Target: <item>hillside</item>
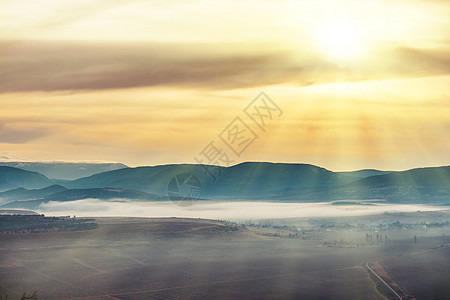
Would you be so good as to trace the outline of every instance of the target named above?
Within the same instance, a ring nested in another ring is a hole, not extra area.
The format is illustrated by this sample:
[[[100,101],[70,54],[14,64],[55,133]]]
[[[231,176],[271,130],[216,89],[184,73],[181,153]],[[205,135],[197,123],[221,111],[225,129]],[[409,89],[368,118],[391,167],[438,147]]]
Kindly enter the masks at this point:
[[[230,197],[236,198],[257,197],[265,197],[283,189],[320,188],[324,188],[341,185],[356,180],[352,177],[338,174],[317,166],[306,164],[287,164],[260,162],[247,162],[227,168],[218,179],[216,184],[208,184],[205,194],[209,196]]]
[[[391,173],[393,171],[385,171],[373,169],[361,169],[363,170],[351,171],[345,171],[335,172],[342,175],[345,175],[360,178],[364,178],[378,175],[382,175]]]
[[[19,188],[3,192],[0,193],[0,202],[8,202],[16,200],[23,200],[36,199],[44,197],[52,194],[66,190],[66,188],[60,185],[52,185],[45,188],[39,189],[26,189],[21,187]]]
[[[121,163],[83,163],[61,162],[28,162],[11,161],[7,162],[0,162],[0,166],[6,166],[18,168],[29,171],[38,172],[52,179],[58,179],[73,180],[79,178],[93,175],[102,172],[125,168],[127,168],[127,166]]]
[[[66,183],[65,186],[71,188],[106,188],[110,187],[141,191],[159,195],[165,195],[167,192],[167,185],[172,177],[180,173],[188,173],[193,174],[199,178],[206,186],[209,180],[201,165],[187,164],[175,164],[173,165],[165,165],[142,167],[122,169],[113,171],[105,172]],[[224,172],[226,168],[219,168]]]
[[[170,181],[176,174],[185,173],[196,175],[201,184],[201,198],[213,200],[259,200],[301,202],[324,202],[338,200],[383,200],[394,203],[422,203],[427,204],[450,203],[450,166],[442,167],[421,168],[366,177],[371,172],[378,174],[386,171],[368,170],[361,170],[359,177],[333,172],[310,164],[293,164],[258,162],[246,162],[226,168],[222,167],[188,164],[149,166],[151,167],[125,168],[101,173],[71,181],[65,181],[58,185],[50,185],[50,181],[43,175],[9,167],[2,167],[4,176],[2,181],[3,187],[13,186],[15,189],[0,193],[0,203],[12,202],[3,207],[14,208],[20,207],[32,209],[36,206],[23,206],[26,200],[33,200],[35,204],[50,201],[67,201],[90,198],[103,199],[119,198],[137,201],[150,201],[167,200],[167,188]],[[21,188],[19,184],[28,185],[46,185],[45,188],[37,189]],[[25,181],[29,177],[31,182]],[[214,174],[214,178],[209,175]]]
[[[392,203],[440,203],[444,204],[449,203],[450,197],[450,166],[442,167],[420,168],[399,172],[392,172],[388,174],[373,176],[361,179],[350,183],[335,187],[321,188],[280,190],[269,197],[271,199],[281,199],[297,201],[299,200],[322,201],[350,199],[360,200],[371,199],[385,200]]]
[[[22,187],[22,188],[33,189],[46,187],[52,185],[52,182],[45,176],[36,172],[28,171],[12,167],[4,166],[0,166],[0,191],[4,191]]]
[[[168,198],[139,191],[111,188],[93,188],[89,189],[69,189],[46,196],[38,199],[23,201],[24,200],[13,201],[3,205],[0,207],[4,209],[7,208],[34,209],[38,209],[41,204],[51,201],[62,202],[86,199],[93,199],[110,200],[114,201],[122,199],[124,200],[141,201],[155,201],[168,200]]]
[[[392,172],[388,174],[368,177],[353,183],[350,185],[376,187],[382,187],[395,185],[399,186],[424,187],[450,187],[450,166],[445,166],[439,167],[418,168],[400,172]]]
[[[161,195],[167,193],[167,185],[171,178],[180,173],[187,173],[194,174],[202,183],[202,195],[209,198],[230,197],[264,196],[284,188],[321,187],[337,186],[354,181],[354,177],[337,174],[320,167],[306,164],[288,164],[257,162],[248,162],[226,168],[186,164],[131,168],[101,173],[88,177],[79,179],[66,184],[67,187],[74,188],[111,187],[138,190]],[[216,180],[205,172],[206,167],[214,175]]]
[[[310,164],[293,164],[258,162],[248,162],[225,168],[211,167],[207,169],[215,175],[216,181],[205,172],[205,166],[189,164],[131,168],[102,173],[70,182],[67,186],[73,188],[113,187],[137,190],[165,196],[167,189],[167,184],[174,175],[181,173],[187,173],[194,174],[202,184],[202,197],[221,200],[232,199],[307,201],[326,201],[348,199],[383,199],[395,202],[448,202],[450,191],[450,184],[449,167],[442,167],[422,168],[399,172],[393,172],[373,170],[366,170],[354,171],[357,175],[330,171]],[[381,175],[368,176],[372,173]]]

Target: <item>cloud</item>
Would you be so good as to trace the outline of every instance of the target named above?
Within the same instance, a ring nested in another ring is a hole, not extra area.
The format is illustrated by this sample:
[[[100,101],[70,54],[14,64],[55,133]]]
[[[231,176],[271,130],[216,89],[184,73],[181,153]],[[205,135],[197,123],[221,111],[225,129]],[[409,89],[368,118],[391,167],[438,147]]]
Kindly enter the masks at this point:
[[[243,45],[185,44],[168,44],[106,43],[102,44],[74,42],[25,42],[21,43],[0,43],[2,58],[0,62],[0,92],[75,90],[93,90],[156,86],[208,89],[230,89],[245,88],[287,83],[303,86],[318,83],[404,77],[419,77],[450,73],[450,55],[447,51],[423,50],[403,47],[384,51],[369,59],[354,65],[338,66],[308,52],[297,50],[281,50],[273,47],[265,49],[253,44],[249,50]]]
[[[112,44],[43,43],[25,43],[2,45],[1,50],[3,56],[0,65],[0,76],[1,80],[0,91],[26,91],[41,90],[45,91],[60,90],[87,90],[110,89],[149,86],[182,86],[210,88],[215,87],[233,87],[259,85],[278,82],[276,77],[276,64],[282,64],[282,54],[262,53],[256,53],[251,55],[243,53],[221,53],[220,49],[203,49],[181,44],[172,46],[166,45],[148,45],[132,44],[126,45]]]
[[[381,168],[388,169],[404,169],[416,167],[448,164],[448,152],[450,141],[447,137],[449,108],[446,94],[450,80],[450,75],[424,78],[380,80],[317,85],[300,88],[287,85],[265,87],[264,91],[285,111],[281,118],[272,120],[265,134],[254,128],[259,137],[240,157],[227,153],[233,161],[240,162],[250,160],[294,162],[307,162],[333,169]],[[195,162],[194,158],[211,140],[225,151],[230,151],[217,135],[238,115],[252,127],[251,122],[242,111],[261,90],[255,88],[224,91],[210,91],[175,88],[152,87],[148,88],[78,92],[33,92],[3,94],[3,98],[9,100],[0,102],[0,123],[9,124],[9,129],[47,129],[48,135],[25,144],[2,144],[2,150],[32,160],[97,160],[120,161],[132,166],[153,164]]]
[[[0,155],[0,160],[3,161],[24,161],[27,159],[20,157],[19,157],[8,152],[1,152]]]
[[[48,135],[49,131],[44,128],[25,128],[14,126],[7,124],[0,124],[0,143],[18,144],[22,144],[30,142],[39,139]]]

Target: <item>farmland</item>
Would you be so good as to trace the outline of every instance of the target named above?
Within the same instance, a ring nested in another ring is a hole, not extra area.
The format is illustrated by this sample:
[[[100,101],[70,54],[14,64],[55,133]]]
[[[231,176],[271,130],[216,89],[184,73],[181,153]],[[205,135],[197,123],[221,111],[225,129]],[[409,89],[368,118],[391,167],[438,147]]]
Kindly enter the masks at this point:
[[[448,276],[449,270],[449,266],[448,261],[450,257],[450,247],[419,251],[410,253],[406,255],[396,256],[382,261],[381,264],[383,267],[399,285],[407,295],[413,295],[418,299],[448,299],[450,292],[450,288]]]
[[[298,239],[282,238],[287,234],[269,235],[267,229],[241,226],[213,220],[168,218],[153,219],[139,218],[96,218],[99,228],[87,231],[38,233],[0,237],[0,286],[11,299],[19,299],[23,292],[32,293],[36,291],[41,299],[244,299],[251,297],[266,299],[294,298],[351,299],[385,299],[365,268],[367,262],[385,259],[382,263],[388,271],[398,274],[399,283],[414,294],[413,283],[403,275],[400,262],[391,265],[393,269],[388,268],[390,257],[404,257],[408,253],[424,251],[437,247],[448,240],[443,236],[423,243],[411,244],[410,240],[384,245],[369,245],[364,243],[366,236],[359,233],[352,233],[353,242],[344,247],[338,243],[330,247],[323,244],[331,239],[330,232],[314,233],[310,239]],[[435,263],[442,265],[428,280],[440,275],[442,284],[449,280],[442,274],[449,264],[449,256],[447,251],[436,257]],[[425,287],[417,295],[428,295]],[[434,255],[429,251],[419,255]],[[350,233],[343,233],[342,239]],[[342,236],[331,236],[338,239]]]

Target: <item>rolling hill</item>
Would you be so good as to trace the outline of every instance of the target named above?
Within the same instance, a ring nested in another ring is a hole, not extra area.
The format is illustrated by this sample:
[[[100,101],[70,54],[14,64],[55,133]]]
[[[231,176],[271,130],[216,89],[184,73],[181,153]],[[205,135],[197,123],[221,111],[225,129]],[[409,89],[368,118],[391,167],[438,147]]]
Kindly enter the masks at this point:
[[[378,175],[382,175],[391,173],[393,171],[385,171],[373,169],[361,169],[363,170],[351,171],[347,171],[335,172],[342,175],[346,175],[355,177],[360,178],[364,178]]]
[[[0,207],[4,209],[6,208],[27,209],[38,209],[40,204],[51,201],[62,202],[73,201],[85,199],[96,199],[116,201],[124,200],[141,201],[159,201],[163,200],[168,201],[167,197],[155,195],[139,191],[113,188],[93,188],[91,189],[68,189],[48,195],[38,199],[24,201],[20,200],[10,202],[1,206]]]
[[[67,187],[74,188],[111,187],[136,190],[162,195],[167,193],[167,185],[171,178],[180,173],[187,173],[194,174],[202,182],[203,196],[211,198],[235,198],[253,196],[262,196],[279,190],[283,188],[322,187],[338,186],[355,180],[354,177],[337,174],[320,167],[306,164],[286,164],[259,162],[247,162],[226,168],[211,166],[186,164],[149,167],[130,168],[107,172],[76,180],[66,184]],[[212,173],[215,178],[208,174],[205,169]]]
[[[223,175],[218,178],[216,183],[207,185],[205,195],[211,197],[226,197],[237,198],[258,197],[263,198],[283,189],[322,188],[337,186],[354,181],[356,179],[349,176],[341,175],[317,166],[306,164],[287,164],[260,162],[248,162],[232,166],[223,171]]]
[[[392,203],[421,203],[425,204],[448,203],[450,199],[450,166],[444,166],[442,167],[419,168],[406,171],[394,172],[382,175],[372,176],[357,180],[350,183],[339,186],[324,188],[294,189],[288,190],[281,190],[272,195],[270,199],[303,200],[319,201],[330,200],[341,200],[350,199],[359,200],[376,199],[385,200]]]
[[[441,167],[418,168],[399,172],[392,172],[388,174],[368,177],[355,182],[349,185],[375,187],[383,187],[395,185],[409,187],[430,187],[439,188],[445,186],[450,187],[450,166],[445,166]]]
[[[358,175],[330,171],[313,165],[259,162],[246,162],[226,168],[221,167],[191,164],[178,164],[131,168],[125,168],[101,173],[71,181],[64,182],[60,185],[54,185],[43,175],[9,167],[0,167],[0,184],[4,187],[13,186],[15,189],[0,193],[0,197],[3,203],[17,201],[3,207],[16,208],[18,203],[24,204],[24,200],[32,200],[36,203],[52,201],[68,201],[88,198],[107,199],[115,198],[130,199],[136,201],[150,201],[167,200],[167,187],[170,180],[177,174],[186,173],[195,175],[201,183],[201,198],[216,200],[257,200],[305,202],[344,200],[383,200],[394,203],[422,203],[427,204],[450,203],[450,166],[412,169],[407,171],[393,172],[370,170],[361,170]],[[31,190],[27,188],[17,188],[22,185],[45,185],[45,188]],[[372,172],[379,175],[367,176]],[[24,207],[32,210],[36,207]]]
[[[95,175],[83,178],[66,183],[65,186],[69,188],[118,188],[143,191],[144,192],[160,195],[165,195],[167,192],[167,185],[172,177],[180,173],[188,173],[193,174],[199,178],[201,182],[208,184],[208,178],[201,165],[187,164],[175,164],[173,165],[164,165],[144,167],[130,168],[100,173]],[[220,168],[224,172],[226,168]]]
[[[74,180],[75,179],[88,176],[102,172],[125,168],[127,168],[127,166],[121,163],[83,163],[61,162],[31,162],[9,161],[7,162],[0,162],[0,166],[6,166],[18,168],[29,171],[37,172],[42,174],[49,178],[54,179]]]
[[[19,188],[21,187],[29,189],[37,189],[46,187],[52,185],[52,182],[45,176],[39,173],[24,170],[12,167],[4,166],[0,166],[0,191],[4,191]]]
[[[373,170],[361,170],[358,175],[334,172],[310,164],[293,164],[258,162],[248,162],[226,168],[186,164],[131,168],[101,173],[88,177],[79,179],[68,183],[68,187],[75,188],[112,187],[137,190],[165,196],[167,184],[173,176],[179,173],[192,173],[202,182],[202,197],[213,199],[246,199],[304,201],[325,201],[351,199],[382,199],[394,202],[448,202],[450,194],[450,167],[443,167],[421,168],[398,172],[392,172]],[[215,175],[216,181],[205,172],[205,167]],[[370,172],[377,175],[369,176]]]
[[[17,200],[24,200],[37,199],[56,193],[66,190],[66,188],[60,185],[52,185],[45,188],[39,189],[26,189],[22,187],[15,189],[3,192],[0,193],[0,202],[9,202]]]

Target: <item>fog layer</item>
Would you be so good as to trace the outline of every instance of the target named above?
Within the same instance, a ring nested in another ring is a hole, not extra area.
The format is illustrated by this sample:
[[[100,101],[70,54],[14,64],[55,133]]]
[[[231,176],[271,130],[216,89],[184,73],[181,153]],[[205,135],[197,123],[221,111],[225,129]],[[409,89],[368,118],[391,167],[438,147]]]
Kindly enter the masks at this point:
[[[114,216],[139,217],[180,217],[237,220],[242,219],[258,219],[308,217],[348,216],[367,215],[388,212],[434,211],[448,208],[434,206],[403,204],[390,204],[378,203],[370,205],[333,205],[329,203],[285,203],[263,202],[198,202],[188,207],[180,207],[171,202],[153,202],[111,201],[104,201],[96,199],[86,199],[77,201],[63,202],[48,202],[40,206],[39,212],[50,216],[69,215],[74,215],[82,217],[95,216],[99,217]]]

